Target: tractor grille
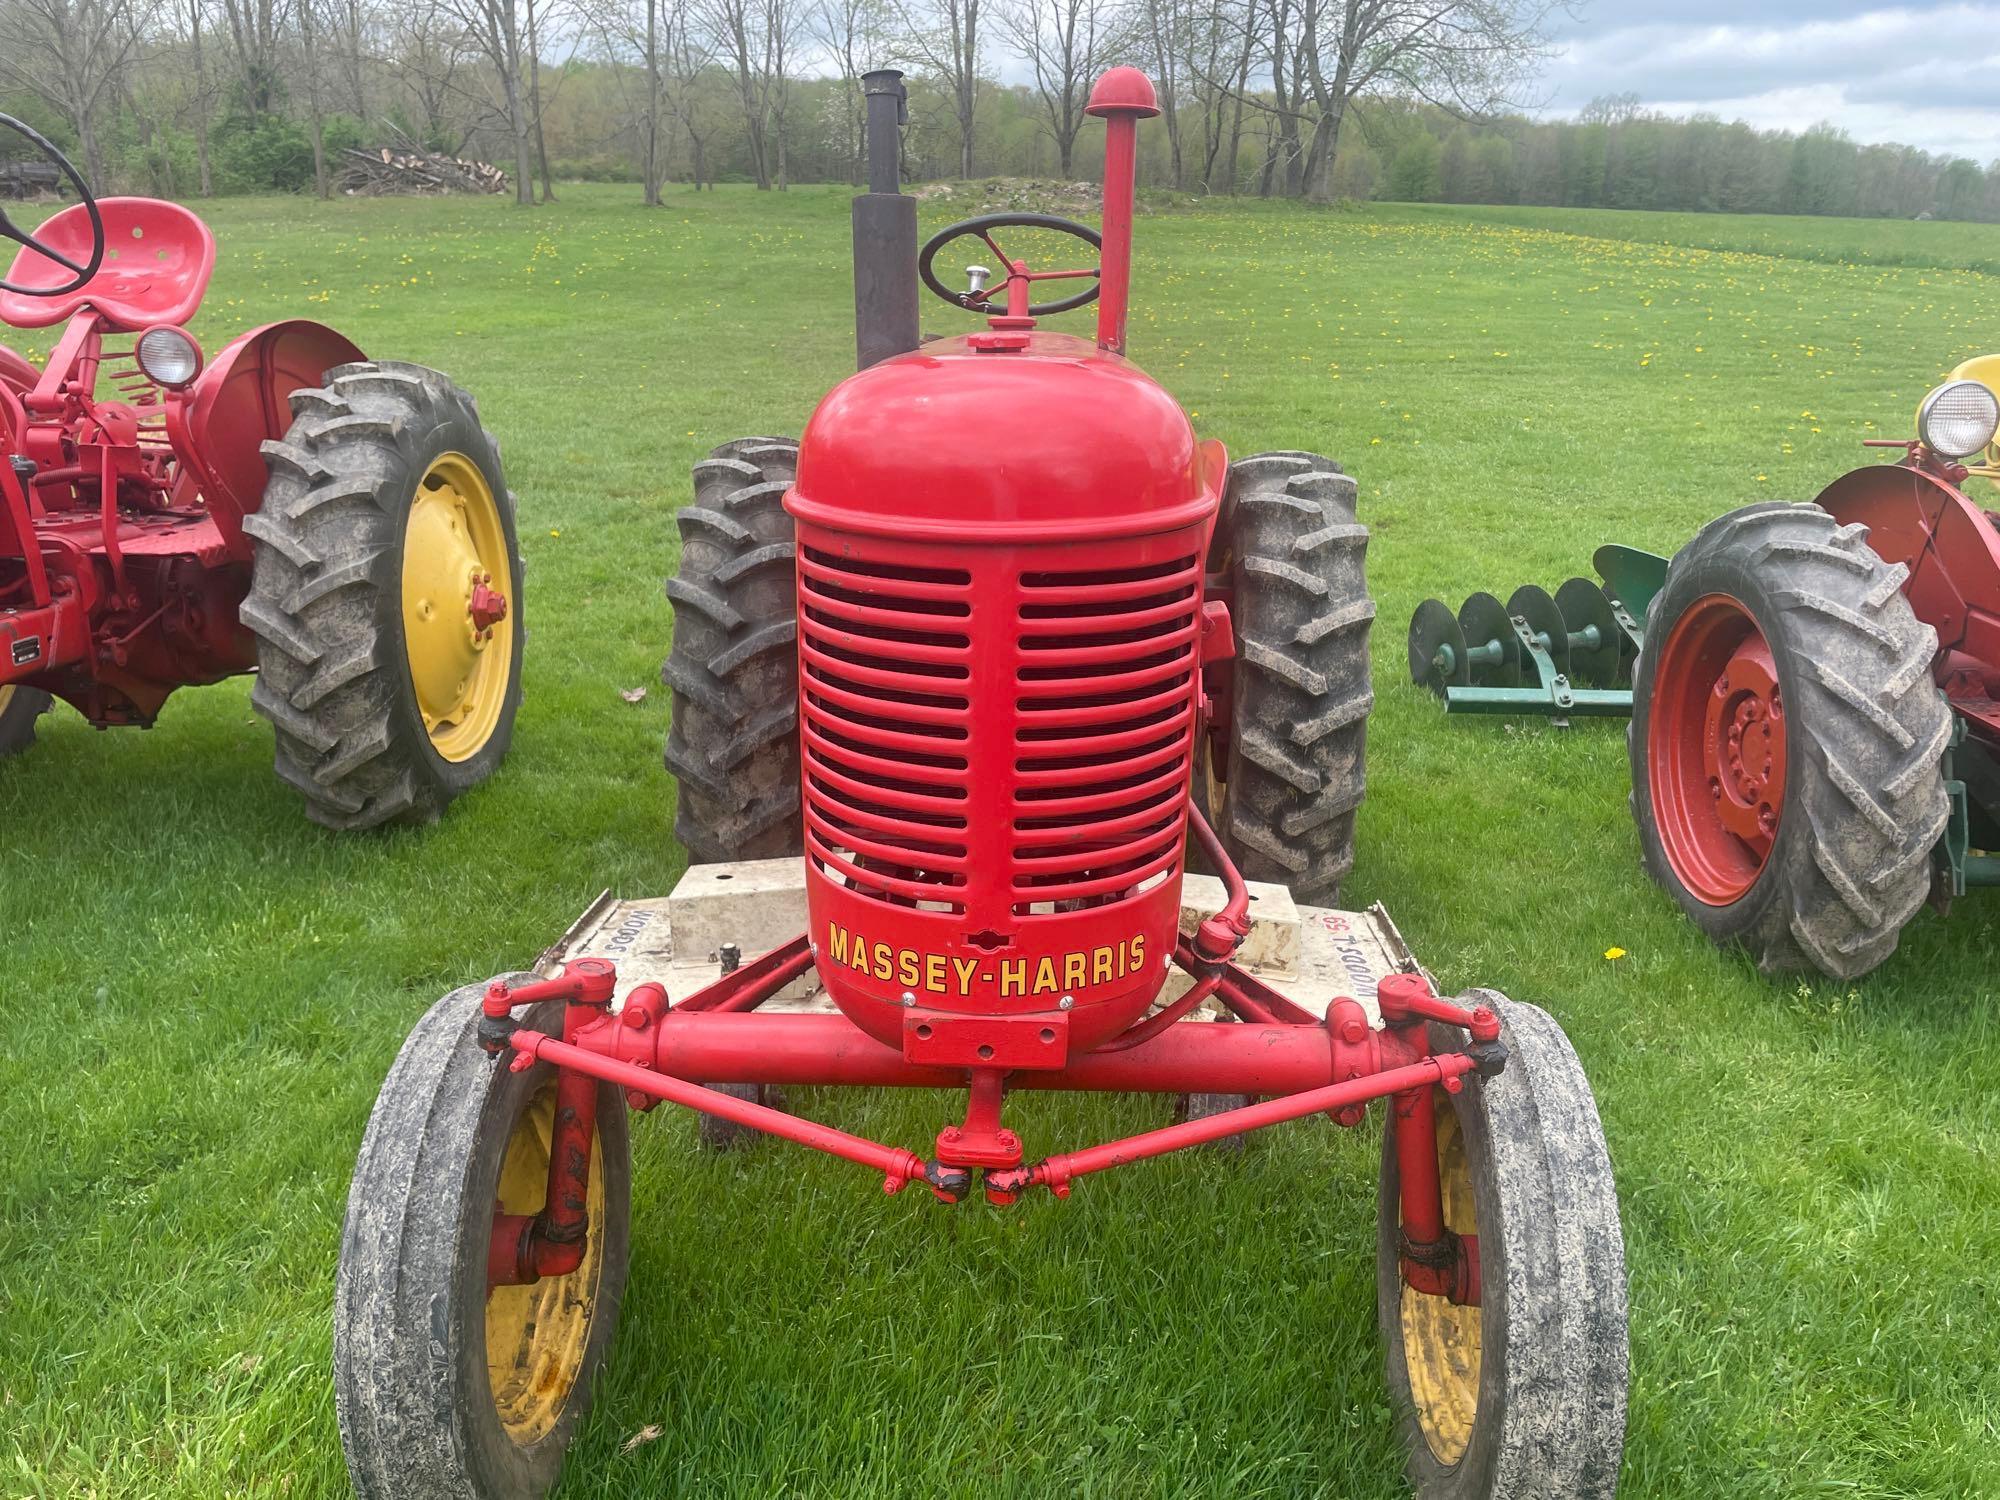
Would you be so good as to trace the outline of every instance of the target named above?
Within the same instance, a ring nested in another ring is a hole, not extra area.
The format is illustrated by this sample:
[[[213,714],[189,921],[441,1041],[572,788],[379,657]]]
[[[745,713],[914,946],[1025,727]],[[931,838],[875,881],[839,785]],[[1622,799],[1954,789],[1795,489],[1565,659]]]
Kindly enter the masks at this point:
[[[1051,555],[1034,549],[978,548],[969,569],[929,565],[951,552],[894,548],[924,563],[836,555],[805,538],[798,555],[805,840],[812,865],[856,895],[897,908],[970,915],[980,922],[1113,905],[1155,887],[1179,869],[1193,734],[1200,574],[1196,555],[1113,570],[1039,571]]]
[[[1014,737],[1015,804],[1011,878],[1017,914],[1037,909],[1070,910],[1111,905],[1149,889],[1178,867],[1182,850],[1193,731],[1200,571],[1197,557],[1189,556],[1163,563],[1116,570],[1024,573],[1021,577],[1016,681],[1019,708]]]
[[[803,547],[798,565],[805,829],[808,856],[821,870],[861,894],[900,907],[963,913],[967,877],[971,576],[966,570],[879,563]]]

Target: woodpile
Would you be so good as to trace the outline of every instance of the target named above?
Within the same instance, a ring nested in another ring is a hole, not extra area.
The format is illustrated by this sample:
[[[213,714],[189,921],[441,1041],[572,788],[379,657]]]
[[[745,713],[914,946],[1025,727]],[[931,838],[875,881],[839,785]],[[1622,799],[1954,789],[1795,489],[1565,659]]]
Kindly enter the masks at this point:
[[[480,194],[504,194],[510,186],[506,173],[493,164],[436,154],[410,144],[347,150],[336,185],[341,193],[352,196]]]

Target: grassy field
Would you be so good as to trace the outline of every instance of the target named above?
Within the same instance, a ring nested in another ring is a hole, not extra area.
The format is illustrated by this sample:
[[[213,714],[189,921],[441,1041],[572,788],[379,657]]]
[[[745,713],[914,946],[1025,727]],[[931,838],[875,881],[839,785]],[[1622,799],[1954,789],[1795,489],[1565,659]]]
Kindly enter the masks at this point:
[[[1141,220],[1134,355],[1236,452],[1308,447],[1358,474],[1379,615],[1370,789],[1349,903],[1382,900],[1444,981],[1491,984],[1556,1012],[1593,1076],[1620,1180],[1632,1282],[1633,1386],[1625,1490],[1633,1496],[1953,1496],[2000,1492],[2000,1193],[1995,904],[1918,918],[1890,966],[1861,985],[1767,979],[1706,945],[1638,871],[1620,726],[1449,721],[1404,679],[1403,628],[1420,598],[1561,581],[1610,538],[1669,551],[1702,520],[1749,499],[1810,496],[1880,435],[1903,435],[1928,384],[2000,333],[2000,282],[1965,267],[2000,262],[2000,229],[1868,225],[1873,264],[1848,265],[1847,226],[1781,220],[1752,254],[1723,219],[1220,207]],[[408,1026],[447,987],[531,960],[601,888],[663,893],[678,874],[658,669],[687,467],[716,441],[797,429],[851,358],[844,195],[683,194],[647,213],[630,190],[576,188],[532,215],[498,203],[230,201],[212,212],[224,254],[198,333],[212,350],[233,330],[282,315],[327,317],[372,351],[442,366],[475,391],[506,448],[529,564],[527,699],[508,765],[435,827],[343,840],[305,826],[241,682],[182,694],[150,733],[98,734],[61,709],[30,756],[0,767],[0,915],[7,927],[0,1093],[0,1495],[338,1495],[346,1488],[329,1391],[330,1292],[349,1171],[376,1089]],[[1177,1157],[1004,1213],[883,1197],[863,1173],[772,1144],[728,1161],[694,1154],[692,1122],[663,1111],[638,1125],[634,1271],[622,1335],[569,1471],[565,1494],[1399,1495],[1372,1303],[1377,1129],[1279,1128],[1237,1162]],[[1164,1102],[1033,1099],[1014,1112],[1032,1155],[1165,1119]],[[927,1139],[939,1100],[801,1093],[795,1108],[873,1135]]]

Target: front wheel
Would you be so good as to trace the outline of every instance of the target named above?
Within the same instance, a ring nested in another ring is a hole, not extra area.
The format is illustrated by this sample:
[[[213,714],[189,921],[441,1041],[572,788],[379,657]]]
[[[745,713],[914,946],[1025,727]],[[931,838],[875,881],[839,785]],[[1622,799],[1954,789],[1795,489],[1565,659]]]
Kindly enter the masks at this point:
[[[251,590],[241,609],[242,623],[257,636],[259,675],[251,703],[275,728],[277,774],[302,794],[311,820],[341,830],[435,819],[449,802],[490,775],[507,753],[521,696],[522,576],[513,498],[506,489],[499,451],[469,395],[437,372],[407,364],[364,363],[329,371],[326,387],[293,393],[294,420],[284,441],[264,444],[271,474],[261,507],[244,525],[256,544]]]
[[[385,1081],[364,1138],[350,1193],[336,1285],[334,1343],[336,1414],[356,1492],[380,1500],[423,1500],[443,1496],[530,1500],[553,1485],[614,1334],[629,1261],[630,1157],[625,1104],[612,1086],[600,1085],[589,1175],[587,1247],[577,1270],[527,1285],[487,1286],[487,1264],[495,1212],[533,1216],[544,1206],[557,1097],[557,1072],[545,1063],[516,1074],[478,1049],[481,985],[459,989],[438,1002],[412,1032]],[[526,1012],[525,1025],[560,1035],[563,1007],[549,1003]]]
[[[1407,1471],[1421,1500],[1488,1500],[1492,1497],[1608,1498],[1615,1493],[1624,1436],[1628,1374],[1627,1293],[1620,1223],[1611,1166],[1589,1085],[1565,1035],[1545,1011],[1478,990],[1461,1003],[1491,1005],[1500,1016],[1509,1060],[1499,1076],[1467,1075],[1461,1093],[1434,1092],[1441,1195],[1447,1229],[1475,1240],[1482,1292],[1475,1307],[1409,1288],[1400,1272],[1400,1194],[1393,1106],[1383,1144],[1378,1241],[1378,1316],[1385,1343],[1388,1384],[1408,1454]],[[1463,1046],[1463,1032],[1433,1025],[1432,1046],[1438,1052]]]
[[[1952,716],[1930,673],[1936,633],[1918,619],[1901,589],[1907,571],[1876,554],[1860,526],[1841,526],[1818,506],[1777,503],[1746,507],[1710,523],[1676,555],[1650,611],[1628,736],[1633,810],[1646,868],[1714,942],[1746,948],[1765,970],[1813,968],[1836,978],[1857,978],[1886,960],[1931,887],[1931,854],[1950,816],[1942,768]]]

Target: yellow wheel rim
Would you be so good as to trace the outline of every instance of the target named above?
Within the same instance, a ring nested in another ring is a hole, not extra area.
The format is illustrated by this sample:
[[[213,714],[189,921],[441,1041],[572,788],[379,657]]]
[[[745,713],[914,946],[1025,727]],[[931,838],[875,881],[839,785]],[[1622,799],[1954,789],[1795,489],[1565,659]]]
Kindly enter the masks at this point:
[[[434,750],[447,761],[462,762],[476,755],[493,738],[513,673],[514,640],[511,560],[496,498],[479,466],[463,454],[452,452],[437,458],[418,485],[408,516],[403,554],[402,597],[406,652],[417,703]],[[475,588],[488,590],[506,600],[507,616],[482,631],[472,613]]]
[[[549,1434],[562,1414],[582,1366],[594,1319],[602,1269],[605,1204],[601,1149],[592,1150],[588,1195],[589,1231],[583,1260],[574,1272],[524,1285],[492,1288],[486,1296],[485,1335],[490,1388],[501,1426],[516,1444],[528,1447]],[[503,1159],[496,1197],[496,1212],[526,1215],[538,1214],[545,1205],[550,1151],[557,1097],[553,1079],[530,1102],[517,1121]]]
[[[1419,1425],[1435,1458],[1443,1465],[1457,1464],[1469,1446],[1477,1411],[1481,1353],[1481,1308],[1456,1305],[1444,1297],[1419,1292],[1404,1283],[1401,1293],[1401,1321],[1406,1367]],[[1462,1132],[1446,1095],[1438,1091],[1435,1106],[1442,1203],[1446,1227],[1462,1236],[1477,1235],[1478,1225]]]
[[[0,716],[4,716],[11,705],[17,689],[14,685],[0,687]]]

